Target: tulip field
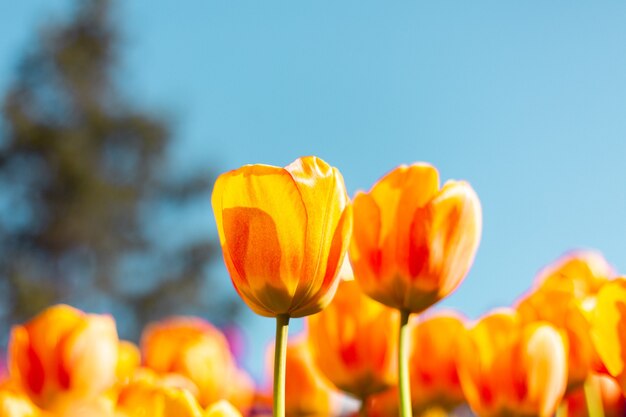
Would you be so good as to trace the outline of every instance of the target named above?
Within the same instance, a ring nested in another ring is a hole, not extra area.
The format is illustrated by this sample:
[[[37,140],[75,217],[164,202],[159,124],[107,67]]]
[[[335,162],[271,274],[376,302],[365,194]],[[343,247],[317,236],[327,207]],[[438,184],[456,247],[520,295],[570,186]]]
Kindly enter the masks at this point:
[[[197,317],[169,317],[143,328],[139,345],[119,339],[114,319],[108,315],[91,314],[66,305],[51,306],[28,322],[12,327],[0,395],[0,417],[240,417],[244,416],[301,417],[477,416],[482,417],[618,417],[626,414],[626,282],[597,251],[572,251],[544,267],[514,304],[496,309],[473,321],[457,311],[428,311],[432,306],[452,293],[466,277],[481,243],[482,219],[480,198],[467,181],[441,181],[439,170],[427,163],[401,165],[381,177],[370,189],[349,197],[341,173],[318,157],[301,157],[285,167],[251,164],[219,175],[212,192],[212,204],[224,261],[235,290],[252,311],[276,323],[275,343],[268,347],[267,372],[263,381],[255,381],[238,363],[222,330]],[[304,333],[289,335],[291,318],[304,318]]]

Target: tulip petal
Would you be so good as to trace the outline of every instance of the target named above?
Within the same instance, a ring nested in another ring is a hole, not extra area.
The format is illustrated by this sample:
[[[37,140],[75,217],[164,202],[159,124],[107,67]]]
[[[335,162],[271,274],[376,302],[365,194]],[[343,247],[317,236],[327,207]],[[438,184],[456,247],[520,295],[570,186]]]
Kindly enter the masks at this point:
[[[555,329],[547,325],[537,325],[527,329],[529,339],[524,343],[526,349],[527,371],[528,401],[532,404],[538,404],[539,416],[544,417],[552,416],[565,392],[567,377],[567,364],[565,351],[561,337]]]
[[[112,317],[108,316],[89,315],[88,319],[79,324],[74,332],[62,342],[61,368],[72,375],[71,388],[87,398],[92,397],[111,387],[115,381],[115,371],[118,359],[118,337],[115,323]],[[93,376],[97,376],[96,381]]]
[[[439,277],[447,277],[444,282],[437,283],[441,295],[447,295],[458,286],[469,270],[472,264],[480,242],[482,226],[482,213],[479,199],[470,185],[463,181],[448,181],[432,203],[433,209],[433,222],[431,228],[431,237],[429,257],[429,263],[432,271],[438,264],[443,270],[438,273]]]
[[[338,171],[319,158],[313,157],[306,157],[296,160],[285,168],[292,176],[300,192],[307,214],[306,255],[304,264],[302,268],[302,276],[306,278],[300,281],[294,297],[294,304],[291,309],[296,311],[302,302],[310,299],[309,294],[316,293],[333,281],[340,265],[341,260],[338,256],[345,253],[345,247],[348,241],[351,228],[346,230],[342,228],[339,236],[335,233],[341,222],[345,219],[349,202],[343,183],[343,179]],[[300,314],[292,314],[294,318]],[[338,243],[336,237],[340,238]]]
[[[425,206],[439,192],[439,173],[431,164],[417,163],[409,166],[401,166],[395,169],[382,178],[372,189],[370,193],[380,210],[381,225],[379,246],[382,250],[382,275],[391,275],[399,271],[403,276],[408,276],[408,264],[411,256],[410,247],[411,237],[408,231],[415,213],[420,208]]]
[[[216,182],[212,197],[217,226],[225,256],[231,257],[226,262],[234,284],[239,292],[245,295],[244,301],[254,300],[248,305],[255,310],[257,302],[276,314],[287,312],[298,284],[305,252],[307,225],[307,215],[301,195],[292,176],[283,168],[258,165],[242,167],[238,170],[220,176]]]
[[[592,339],[599,356],[610,374],[615,377],[623,380],[626,369],[626,279],[620,278],[605,284],[598,293],[595,313],[592,318]],[[624,392],[626,392],[626,384],[622,384]]]

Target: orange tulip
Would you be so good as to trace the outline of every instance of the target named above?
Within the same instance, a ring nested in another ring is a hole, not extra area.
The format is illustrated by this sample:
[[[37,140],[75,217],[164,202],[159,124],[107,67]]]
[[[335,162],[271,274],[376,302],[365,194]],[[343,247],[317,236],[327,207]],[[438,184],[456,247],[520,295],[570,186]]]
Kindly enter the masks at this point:
[[[254,393],[254,389],[252,381],[245,372],[237,368],[228,346],[225,336],[217,329],[207,322],[197,318],[177,317],[149,325],[143,333],[141,344],[145,365],[162,375],[169,373],[178,373],[193,382],[198,387],[198,399],[201,405],[206,406],[222,399],[230,400],[243,411],[247,410],[251,405]]]
[[[421,415],[428,410],[440,410],[449,411],[464,402],[465,398],[459,380],[456,361],[459,345],[466,330],[463,316],[450,312],[440,312],[435,315],[422,319],[413,322],[410,331],[411,351],[409,363],[411,395],[412,406],[414,415]],[[377,416],[398,415],[398,394],[395,388],[380,395],[372,397],[367,408],[369,413]]]
[[[333,297],[338,281],[336,277],[347,248],[352,222],[351,209],[341,174],[318,157],[301,158],[284,168],[262,165],[249,165],[221,175],[216,181],[212,196],[212,203],[225,262],[235,288],[249,307],[258,314],[269,317],[279,316],[300,317],[316,313],[324,308]]]
[[[597,297],[597,303],[594,310],[591,323],[592,327],[591,334],[594,345],[599,356],[610,375],[616,378],[620,385],[624,394],[626,395],[626,277],[622,277],[608,282],[599,290]]]
[[[462,181],[449,181],[440,189],[438,171],[429,164],[414,164],[410,166],[400,166],[379,180],[368,193],[358,193],[353,201],[354,227],[350,256],[356,279],[367,295],[386,305],[410,312],[421,312],[454,290],[466,275],[473,261],[480,239],[482,218],[479,200],[469,184]]]
[[[563,256],[542,270],[538,275],[535,281],[535,287],[545,289],[553,289],[566,292],[571,294],[578,299],[585,300],[586,297],[596,294],[604,283],[615,276],[614,269],[599,252],[591,251],[573,251]]]
[[[423,320],[418,321],[411,332],[412,352],[410,358],[410,363],[412,402],[414,409],[420,412],[432,406],[437,406],[449,410],[464,402],[464,397],[457,371],[456,360],[461,339],[466,331],[465,327],[464,318],[454,313],[443,312]]]
[[[22,390],[40,407],[51,410],[55,408],[55,403],[64,402],[68,396],[83,400],[93,399],[114,385],[118,351],[118,337],[113,319],[109,316],[87,314],[65,305],[59,305],[46,310],[27,324],[13,327],[9,348],[9,364],[11,377]]]
[[[509,310],[502,310],[486,316],[469,330],[460,347],[458,369],[461,384],[466,398],[471,408],[479,417],[514,416],[531,416],[548,417],[554,413],[565,392],[567,380],[566,353],[562,337],[550,324],[540,322],[524,325],[515,311]]]
[[[568,375],[567,392],[580,388],[594,368],[596,360],[596,354],[591,340],[589,319],[579,299],[574,297],[572,293],[551,287],[539,287],[541,288],[527,295],[519,301],[516,308],[524,322],[529,323],[537,321],[546,321],[565,334],[567,345]]]
[[[315,362],[324,375],[338,388],[363,400],[370,395],[384,390],[393,385],[397,377],[396,350],[398,319],[397,311],[388,308],[366,297],[360,290],[357,283],[353,281],[342,281],[335,297],[325,310],[308,318],[308,331]]]
[[[621,417],[626,415],[626,400],[623,395],[620,386],[612,377],[605,375],[593,374],[591,378],[593,386],[600,395],[602,401],[604,417]],[[567,406],[567,415],[570,417],[588,417],[588,410],[583,388],[574,391],[565,398]]]

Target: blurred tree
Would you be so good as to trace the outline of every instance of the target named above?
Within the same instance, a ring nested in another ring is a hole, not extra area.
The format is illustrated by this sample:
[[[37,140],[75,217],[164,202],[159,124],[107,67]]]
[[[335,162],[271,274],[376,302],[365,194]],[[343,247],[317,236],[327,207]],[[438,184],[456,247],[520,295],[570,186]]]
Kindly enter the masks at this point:
[[[137,336],[139,329],[147,320],[173,313],[205,313],[215,320],[224,322],[235,310],[232,298],[226,300],[208,290],[207,264],[218,252],[212,241],[177,236],[176,230],[162,231],[155,228],[160,216],[173,216],[186,205],[209,200],[210,179],[206,174],[178,177],[167,170],[167,150],[171,148],[173,140],[166,122],[137,108],[124,99],[114,81],[119,41],[110,18],[111,4],[109,0],[81,0],[69,21],[50,25],[41,33],[37,44],[20,62],[16,79],[2,102],[3,119],[0,128],[0,295],[0,316],[6,325],[28,318],[51,303],[66,302],[93,311],[113,311],[120,320],[120,331],[125,336]]]

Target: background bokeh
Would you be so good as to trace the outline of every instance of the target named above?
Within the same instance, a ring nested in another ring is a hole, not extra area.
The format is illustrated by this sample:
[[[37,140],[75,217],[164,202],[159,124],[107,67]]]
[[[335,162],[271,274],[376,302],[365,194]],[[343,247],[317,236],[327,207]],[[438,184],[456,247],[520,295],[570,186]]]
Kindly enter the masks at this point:
[[[369,188],[377,178],[400,163],[431,161],[444,178],[468,179],[481,197],[484,213],[483,239],[473,269],[456,293],[442,303],[474,318],[493,307],[509,304],[529,287],[537,270],[570,248],[598,248],[620,272],[626,268],[626,3],[593,4],[586,2],[424,2],[316,1],[157,2],[130,0],[110,3],[109,22],[117,37],[116,61],[110,65],[113,84],[125,103],[159,121],[167,138],[160,152],[159,173],[179,186],[182,179],[211,177],[249,162],[285,165],[300,155],[315,154],[342,170],[349,192]],[[155,263],[116,279],[124,283],[119,298],[105,288],[70,282],[76,296],[68,300],[88,310],[114,312],[126,337],[136,338],[140,322],[174,312],[201,314],[226,327],[234,322],[244,330],[247,366],[258,377],[263,369],[264,343],[272,337],[274,324],[230,303],[239,303],[215,246],[216,236],[207,185],[182,202],[141,202],[141,215],[153,256],[168,264],[177,252],[169,249],[200,242],[196,249],[207,251],[193,270],[170,274],[148,312],[127,325],[135,298],[155,288],[163,268]],[[0,6],[0,94],[4,99],[24,74],[23,58],[34,52],[49,35],[48,28],[68,23],[79,1],[59,0],[4,1]],[[0,180],[0,212],[8,225],[19,210],[9,197],[12,188]],[[1,332],[5,339],[13,319],[7,306],[16,301],[13,292],[3,291]],[[195,304],[190,302],[175,283],[190,273]],[[0,150],[8,141],[6,119],[0,126]],[[0,229],[0,249],[5,247],[6,232]]]

